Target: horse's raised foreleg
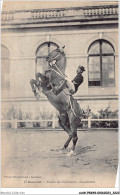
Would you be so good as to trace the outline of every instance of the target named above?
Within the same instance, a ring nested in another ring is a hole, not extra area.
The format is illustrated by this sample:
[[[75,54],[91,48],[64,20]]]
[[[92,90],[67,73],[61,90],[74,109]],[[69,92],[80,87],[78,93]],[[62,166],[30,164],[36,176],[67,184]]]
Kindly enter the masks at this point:
[[[68,146],[72,138],[72,136],[70,126],[69,119],[67,113],[61,113],[59,117],[59,123],[62,128],[67,132],[69,137],[65,143],[63,147],[63,149],[66,149]]]
[[[32,91],[33,91],[34,95],[36,97],[36,99],[39,99],[40,98],[40,95],[36,92],[36,87],[38,88],[37,81],[33,79],[30,80],[30,85],[31,85]],[[37,86],[35,87],[35,86]]]
[[[35,85],[36,87],[37,85],[37,84],[36,80],[32,79],[30,81],[31,87],[33,92],[36,91]]]

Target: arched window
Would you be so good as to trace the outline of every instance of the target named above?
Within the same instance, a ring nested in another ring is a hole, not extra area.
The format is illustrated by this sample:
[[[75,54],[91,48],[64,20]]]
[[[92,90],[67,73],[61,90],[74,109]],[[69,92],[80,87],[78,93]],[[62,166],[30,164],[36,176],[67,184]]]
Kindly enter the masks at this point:
[[[58,46],[58,45],[52,42],[46,42],[44,43],[38,47],[37,51],[36,52],[36,72],[40,72],[42,73],[46,70],[48,69],[48,61],[47,63],[46,58],[50,53],[51,52],[57,48]]]
[[[10,62],[9,57],[10,53],[9,55],[9,51],[6,46],[1,45],[1,88],[4,89],[10,89]]]
[[[89,72],[88,77],[88,85],[91,86],[108,86],[108,87],[116,85],[115,84],[115,75],[114,64],[115,60],[114,53],[114,49],[112,45],[108,41],[102,40],[98,40],[94,42],[90,45],[88,52],[88,68]]]

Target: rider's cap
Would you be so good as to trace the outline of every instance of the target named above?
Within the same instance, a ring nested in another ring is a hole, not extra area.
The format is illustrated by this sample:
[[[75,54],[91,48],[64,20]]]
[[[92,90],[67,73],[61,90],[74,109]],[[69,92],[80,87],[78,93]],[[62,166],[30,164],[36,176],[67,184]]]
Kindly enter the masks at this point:
[[[80,65],[78,66],[81,70],[82,71],[86,71],[84,67]]]

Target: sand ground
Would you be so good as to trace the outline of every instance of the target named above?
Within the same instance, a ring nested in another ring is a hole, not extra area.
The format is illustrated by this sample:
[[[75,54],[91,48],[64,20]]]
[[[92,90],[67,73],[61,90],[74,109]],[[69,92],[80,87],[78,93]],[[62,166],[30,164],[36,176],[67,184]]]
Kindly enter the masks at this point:
[[[20,130],[8,129],[10,130],[3,129],[1,133],[2,141],[2,187],[64,187],[95,188],[111,188],[115,186],[116,175],[117,171],[118,161],[118,131],[110,130],[100,130],[78,131],[78,140],[75,152],[77,154],[72,156],[67,156],[67,153],[71,150],[72,142],[66,151],[62,151],[61,149],[68,137],[65,131],[61,131],[29,130],[22,129]]]

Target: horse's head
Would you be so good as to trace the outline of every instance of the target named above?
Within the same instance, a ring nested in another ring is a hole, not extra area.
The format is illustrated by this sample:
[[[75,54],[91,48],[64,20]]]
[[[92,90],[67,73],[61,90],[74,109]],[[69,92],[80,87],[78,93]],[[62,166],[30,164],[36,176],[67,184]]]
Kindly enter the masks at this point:
[[[53,61],[54,60],[59,61],[60,60],[65,56],[64,49],[65,46],[64,46],[61,48],[59,47],[53,51],[46,57],[46,61],[50,62],[49,63]]]
[[[49,75],[50,82],[56,84],[62,79],[61,74],[61,73],[64,74],[66,65],[66,60],[64,51],[64,47],[60,48],[59,46],[58,48],[51,52],[46,59],[47,62],[48,60],[49,66],[52,71]]]

